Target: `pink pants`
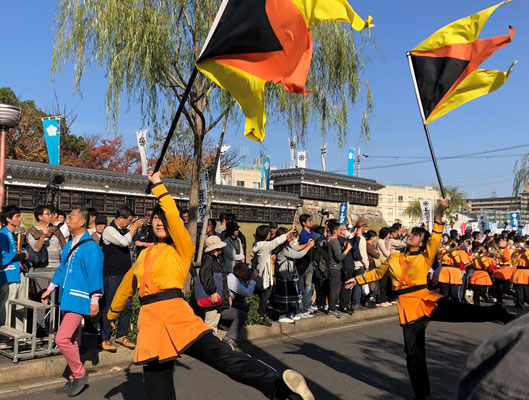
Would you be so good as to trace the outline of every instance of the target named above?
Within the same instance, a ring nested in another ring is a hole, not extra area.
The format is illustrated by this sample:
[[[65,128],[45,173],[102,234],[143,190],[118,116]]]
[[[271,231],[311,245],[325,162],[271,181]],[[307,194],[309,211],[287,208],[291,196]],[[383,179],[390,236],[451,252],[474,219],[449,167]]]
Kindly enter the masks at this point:
[[[57,346],[61,351],[72,373],[70,377],[70,380],[83,377],[85,374],[85,370],[80,359],[79,348],[77,340],[78,332],[78,327],[83,319],[83,315],[71,312],[66,312],[64,315],[55,340]]]

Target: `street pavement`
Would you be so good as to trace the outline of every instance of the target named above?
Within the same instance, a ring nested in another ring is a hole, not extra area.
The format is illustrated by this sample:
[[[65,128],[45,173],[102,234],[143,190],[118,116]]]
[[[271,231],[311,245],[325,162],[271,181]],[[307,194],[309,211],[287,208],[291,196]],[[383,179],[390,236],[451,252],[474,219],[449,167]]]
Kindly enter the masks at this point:
[[[242,347],[246,352],[279,369],[293,368],[305,375],[309,385],[317,400],[357,399],[409,399],[413,398],[407,375],[403,350],[402,331],[395,316],[375,321],[366,321],[347,326],[259,341]],[[427,351],[432,392],[432,399],[454,399],[459,374],[467,358],[479,343],[503,327],[496,323],[462,324],[431,322],[427,332]],[[220,373],[189,357],[183,357],[177,364],[174,377],[178,400],[195,400],[200,399],[231,400],[264,399],[260,392],[232,381]],[[142,379],[141,367],[134,366],[128,369],[123,366],[91,371],[89,386],[77,399],[146,400]],[[40,382],[28,382],[26,386],[18,385],[18,389],[7,393],[8,387],[0,388],[0,398],[22,400],[35,399],[44,400],[67,399],[66,395],[55,394],[53,390],[64,384],[65,380],[51,379]]]

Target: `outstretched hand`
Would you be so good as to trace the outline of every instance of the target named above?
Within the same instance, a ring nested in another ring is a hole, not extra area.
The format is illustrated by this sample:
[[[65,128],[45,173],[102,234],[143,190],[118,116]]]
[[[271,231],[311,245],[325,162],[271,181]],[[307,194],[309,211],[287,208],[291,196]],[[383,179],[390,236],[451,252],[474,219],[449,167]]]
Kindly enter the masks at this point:
[[[351,278],[345,282],[345,288],[348,289],[353,289],[357,282],[355,278]]]

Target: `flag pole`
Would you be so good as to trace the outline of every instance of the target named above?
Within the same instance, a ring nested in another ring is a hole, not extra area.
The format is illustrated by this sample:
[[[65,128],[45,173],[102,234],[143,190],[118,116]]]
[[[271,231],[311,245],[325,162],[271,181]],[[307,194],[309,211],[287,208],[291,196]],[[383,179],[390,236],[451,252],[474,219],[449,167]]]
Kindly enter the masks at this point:
[[[428,126],[426,120],[422,106],[420,95],[418,88],[411,58],[410,52],[407,52],[406,55],[408,62],[411,74],[415,92],[417,101],[423,124],[423,126],[428,144],[434,167],[437,178],[439,185],[442,197],[445,198],[445,192],[442,180],[437,163],[436,157],[430,137]]]
[[[195,65],[186,87],[178,108],[172,122],[164,144],[161,151],[160,155],[155,165],[154,172],[159,171],[164,158],[166,152],[169,146],[171,140],[184,107],[194,82],[198,73],[198,69]],[[145,191],[146,194],[150,194],[152,185],[149,183]]]

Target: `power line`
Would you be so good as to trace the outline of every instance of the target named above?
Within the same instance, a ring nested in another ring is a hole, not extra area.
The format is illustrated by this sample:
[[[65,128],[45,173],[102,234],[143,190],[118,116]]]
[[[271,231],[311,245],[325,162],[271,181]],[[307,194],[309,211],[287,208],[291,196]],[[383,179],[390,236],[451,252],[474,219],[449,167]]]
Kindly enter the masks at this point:
[[[525,144],[521,145],[513,146],[498,149],[476,152],[458,155],[453,156],[437,157],[438,160],[447,160],[459,158],[471,158],[474,156],[509,150],[516,149],[523,147],[529,147],[529,144]],[[362,170],[368,170],[386,168],[426,163],[430,162],[429,157],[424,157],[427,159],[423,161],[415,161],[403,163],[396,164],[392,164],[370,167],[366,167]],[[346,169],[338,169],[332,172],[343,171]],[[367,159],[372,156],[366,155]],[[512,157],[516,157],[514,154]],[[491,155],[487,157],[492,157]]]

